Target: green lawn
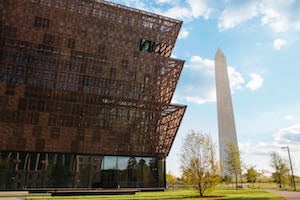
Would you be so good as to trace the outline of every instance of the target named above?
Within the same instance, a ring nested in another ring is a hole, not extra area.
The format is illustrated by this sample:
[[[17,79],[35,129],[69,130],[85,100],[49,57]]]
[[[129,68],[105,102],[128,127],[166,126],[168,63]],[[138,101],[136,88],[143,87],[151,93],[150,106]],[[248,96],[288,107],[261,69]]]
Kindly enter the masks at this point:
[[[62,199],[69,200],[71,199],[94,200],[102,199],[107,200],[194,200],[200,198],[197,192],[190,190],[169,190],[164,192],[139,192],[134,195],[123,195],[101,196],[82,196],[60,197],[52,197],[48,195],[28,195],[26,199],[33,200],[38,200],[42,199],[44,200],[51,199],[64,200]],[[228,189],[219,189],[208,195],[216,197],[208,198],[211,200],[219,199],[234,200],[251,200],[249,199],[258,200],[285,200],[277,195],[269,193],[261,190],[247,189],[234,190]],[[218,198],[216,196],[224,196]],[[1,200],[1,195],[0,199]]]

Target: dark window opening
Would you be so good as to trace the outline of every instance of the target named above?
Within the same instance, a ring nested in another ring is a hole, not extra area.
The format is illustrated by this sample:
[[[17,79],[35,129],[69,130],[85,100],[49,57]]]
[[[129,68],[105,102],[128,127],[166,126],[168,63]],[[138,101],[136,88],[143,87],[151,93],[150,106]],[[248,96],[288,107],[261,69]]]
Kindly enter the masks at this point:
[[[36,27],[49,28],[50,24],[50,20],[45,18],[37,17],[37,15],[34,19],[34,26]]]
[[[156,42],[150,41],[145,39],[141,39],[140,44],[140,51],[146,53],[151,53],[155,52],[156,44]]]

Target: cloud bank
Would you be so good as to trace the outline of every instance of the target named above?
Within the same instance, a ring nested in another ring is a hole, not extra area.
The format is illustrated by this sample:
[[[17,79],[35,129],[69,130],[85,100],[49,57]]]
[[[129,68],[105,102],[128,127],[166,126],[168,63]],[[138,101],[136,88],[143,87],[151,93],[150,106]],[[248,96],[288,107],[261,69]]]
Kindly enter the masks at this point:
[[[215,77],[214,60],[206,58],[202,58],[201,56],[191,56],[186,65],[182,74],[182,80],[185,80],[185,82],[180,82],[176,91],[174,101],[178,103],[183,100],[194,103],[201,104],[209,102],[215,102],[216,100]],[[253,90],[260,88],[263,84],[263,79],[260,75],[256,74],[251,74],[251,80],[246,83],[245,79],[243,74],[237,70],[237,67],[228,66],[228,73],[231,91],[232,94],[242,91],[246,88]]]

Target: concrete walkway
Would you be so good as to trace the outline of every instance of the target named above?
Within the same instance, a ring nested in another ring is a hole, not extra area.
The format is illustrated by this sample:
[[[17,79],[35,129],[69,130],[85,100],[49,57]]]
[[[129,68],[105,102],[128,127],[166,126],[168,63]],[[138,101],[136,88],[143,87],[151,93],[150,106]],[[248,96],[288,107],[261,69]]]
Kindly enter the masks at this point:
[[[266,190],[269,192],[278,194],[285,198],[287,199],[285,200],[300,200],[300,192],[290,191],[273,190]]]
[[[0,191],[0,200],[26,200],[26,199],[25,195],[29,193],[27,191],[23,192],[25,191],[12,191],[6,192],[8,191]],[[19,197],[3,197],[6,195],[11,196],[16,195]],[[21,196],[24,195],[24,197]]]

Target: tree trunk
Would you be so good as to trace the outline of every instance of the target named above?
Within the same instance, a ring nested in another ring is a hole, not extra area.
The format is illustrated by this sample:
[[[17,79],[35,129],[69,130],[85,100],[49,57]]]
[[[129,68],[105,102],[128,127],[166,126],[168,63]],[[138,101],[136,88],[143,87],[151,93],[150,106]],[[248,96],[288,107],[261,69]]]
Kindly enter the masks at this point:
[[[282,188],[281,179],[281,175],[280,172],[278,177],[279,181],[279,188]]]
[[[200,197],[203,197],[203,192],[202,187],[200,182],[199,185],[198,183],[199,189]]]
[[[238,188],[238,177],[237,173],[235,173],[235,177],[236,181],[235,179],[236,183],[236,191]]]

